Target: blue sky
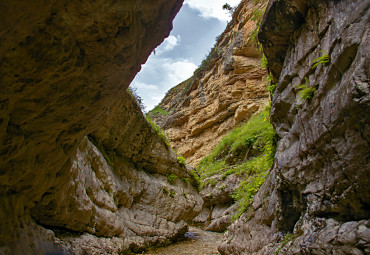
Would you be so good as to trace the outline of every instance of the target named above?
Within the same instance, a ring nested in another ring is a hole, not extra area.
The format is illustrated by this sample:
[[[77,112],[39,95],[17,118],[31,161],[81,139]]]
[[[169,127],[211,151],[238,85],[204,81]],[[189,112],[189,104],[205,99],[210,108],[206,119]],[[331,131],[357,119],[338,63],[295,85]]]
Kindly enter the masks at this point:
[[[231,17],[222,7],[226,2],[233,6],[239,5],[240,0],[185,0],[183,7],[177,15],[173,23],[173,29],[170,35],[151,55],[133,81],[130,86],[136,88],[138,95],[142,98],[147,111],[152,109],[161,101],[167,91],[171,88],[190,77],[214,44],[216,36],[222,33]]]

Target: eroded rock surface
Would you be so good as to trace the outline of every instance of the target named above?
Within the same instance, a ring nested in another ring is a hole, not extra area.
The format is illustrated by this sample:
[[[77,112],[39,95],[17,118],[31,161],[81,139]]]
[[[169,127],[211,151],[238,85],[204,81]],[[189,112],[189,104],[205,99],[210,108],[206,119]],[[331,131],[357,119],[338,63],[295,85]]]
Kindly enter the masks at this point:
[[[204,157],[209,154],[227,132],[240,123],[246,121],[256,112],[265,106],[268,101],[268,92],[265,84],[266,78],[266,70],[262,68],[260,62],[262,55],[252,35],[256,35],[258,19],[266,6],[265,0],[257,4],[253,1],[243,1],[234,12],[232,20],[224,31],[218,38],[209,58],[202,66],[200,70],[196,71],[193,77],[170,90],[159,106],[170,113],[165,116],[158,114],[153,115],[155,121],[165,132],[176,151],[187,159],[188,163],[195,165]]]
[[[55,250],[56,243],[66,251],[78,254],[116,254],[132,250],[137,251],[149,245],[166,243],[185,232],[187,227],[185,221],[191,220],[201,209],[202,200],[186,178],[191,179],[186,168],[178,164],[176,156],[156,135],[126,91],[129,84],[151,52],[170,33],[172,21],[182,4],[181,0],[141,2],[133,1],[97,1],[1,1],[0,36],[0,254],[41,254]],[[166,175],[170,173],[176,174],[179,178],[174,185],[167,183]]]
[[[212,176],[205,179],[204,180],[205,185],[203,189],[200,194],[204,202],[202,212],[192,221],[198,224],[200,223],[203,224],[203,228],[208,231],[223,232],[231,225],[232,221],[232,215],[236,213],[237,205],[236,205],[233,197],[232,197],[235,191],[239,186],[242,179],[242,176],[234,174],[229,175],[223,178],[221,174],[217,174]]]
[[[137,113],[139,109],[128,95],[111,107],[111,112],[104,125],[82,141],[72,162],[72,166],[66,174],[59,177],[59,185],[53,186],[31,211],[31,216],[37,223],[56,230],[57,242],[67,247],[75,254],[93,254],[98,251],[104,254],[117,254],[131,250],[138,252],[151,245],[162,245],[167,244],[184,234],[187,230],[187,222],[191,221],[201,210],[203,201],[196,190],[185,178],[192,179],[185,167],[180,165],[175,154],[155,133],[142,115]],[[175,174],[179,177],[173,184],[169,183],[165,175]],[[79,235],[75,233],[84,233]]]
[[[370,1],[302,1],[275,0],[270,2],[261,26],[260,37],[275,78],[279,80],[273,99],[271,120],[280,138],[275,159],[275,164],[268,178],[255,197],[252,207],[229,229],[224,243],[218,248],[222,254],[370,254],[369,168],[369,111],[370,107],[369,64],[370,41],[369,36]],[[300,100],[295,84],[305,84],[305,76],[315,90],[312,99]],[[330,63],[320,65],[315,69],[311,68],[315,59],[326,53],[330,55]],[[287,24],[291,24],[289,29],[281,31]]]

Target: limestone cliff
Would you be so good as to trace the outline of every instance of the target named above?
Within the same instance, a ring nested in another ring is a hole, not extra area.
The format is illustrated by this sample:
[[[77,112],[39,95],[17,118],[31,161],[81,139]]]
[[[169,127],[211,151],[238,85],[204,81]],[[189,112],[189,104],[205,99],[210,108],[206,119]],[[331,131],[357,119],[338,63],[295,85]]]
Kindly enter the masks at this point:
[[[234,12],[232,20],[222,34],[217,38],[217,42],[207,58],[203,61],[201,67],[195,72],[194,76],[170,90],[156,109],[148,114],[153,117],[156,123],[165,131],[172,145],[178,153],[186,158],[188,163],[195,165],[205,156],[209,154],[227,132],[240,123],[246,121],[263,106],[268,103],[268,93],[265,85],[266,77],[266,70],[260,66],[262,55],[258,49],[255,37],[257,30],[257,23],[266,5],[266,1],[243,1]]]
[[[272,101],[271,119],[279,138],[274,166],[269,176],[257,194],[249,211],[233,224],[226,235],[226,239],[219,249],[222,254],[370,254],[370,244],[369,141],[370,108],[369,63],[370,42],[369,34],[370,4],[368,0],[311,1],[271,0],[262,21],[259,37],[277,86]],[[312,64],[319,61],[318,65],[315,69]],[[302,96],[304,88],[308,93]]]
[[[156,1],[61,1],[0,1],[0,154],[0,254],[41,254],[52,250],[57,243],[67,252],[78,254],[115,254],[139,250],[149,245],[166,243],[187,229],[185,222],[194,217],[201,207],[202,201],[190,184],[191,179],[187,169],[178,163],[175,154],[154,133],[136,105],[126,93],[127,87],[151,52],[170,33],[172,21],[182,4],[182,0]],[[166,174],[176,174],[179,178],[174,185],[166,182]]]

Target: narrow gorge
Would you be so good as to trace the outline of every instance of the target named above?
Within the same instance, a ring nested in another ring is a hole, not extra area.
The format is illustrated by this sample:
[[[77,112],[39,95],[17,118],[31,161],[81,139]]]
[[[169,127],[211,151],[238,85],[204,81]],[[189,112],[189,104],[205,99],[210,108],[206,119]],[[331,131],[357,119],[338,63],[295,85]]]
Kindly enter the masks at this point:
[[[279,254],[370,254],[370,120],[369,54],[370,0],[243,0],[233,11],[232,18],[212,49],[192,77],[168,91],[161,103],[145,116],[141,110],[135,94],[128,87],[151,53],[170,34],[173,20],[183,4],[183,0],[132,1],[73,1],[4,1],[0,0],[0,255],[48,254]],[[202,242],[192,224],[213,232]],[[169,246],[157,249],[157,253],[151,247]],[[179,241],[179,248],[170,249]],[[186,249],[180,245],[186,239]]]

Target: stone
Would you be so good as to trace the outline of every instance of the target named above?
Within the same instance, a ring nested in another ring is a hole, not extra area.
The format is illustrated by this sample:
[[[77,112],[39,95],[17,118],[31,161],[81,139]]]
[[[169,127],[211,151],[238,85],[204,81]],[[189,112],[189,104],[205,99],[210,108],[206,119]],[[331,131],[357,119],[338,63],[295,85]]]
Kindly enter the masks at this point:
[[[119,254],[142,250],[151,245],[165,245],[187,232],[187,225],[201,210],[203,201],[192,185],[193,180],[187,168],[179,164],[175,154],[156,134],[145,119],[133,97],[126,92],[130,83],[154,48],[160,44],[172,29],[172,21],[182,4],[181,0],[159,1],[138,4],[131,1],[72,1],[21,1],[0,3],[2,15],[0,25],[0,254],[42,254],[55,251],[77,254]],[[166,174],[176,174],[179,178],[174,185],[167,182]]]
[[[268,102],[268,92],[266,86],[266,70],[262,68],[260,62],[262,54],[258,49],[257,42],[251,39],[251,35],[257,28],[257,21],[252,19],[254,11],[263,10],[267,5],[266,1],[261,1],[256,5],[251,1],[243,1],[235,11],[232,20],[224,31],[218,38],[213,50],[210,54],[209,64],[201,71],[196,71],[193,76],[170,90],[158,106],[170,113],[168,115],[152,114],[154,120],[164,131],[168,137],[171,144],[179,154],[186,158],[187,163],[196,166],[203,157],[207,156],[230,130],[250,119],[252,115],[264,109]]]
[[[369,250],[369,243],[367,239],[370,194],[369,189],[369,162],[367,161],[369,149],[369,139],[366,133],[369,125],[370,88],[369,83],[369,29],[370,1],[303,1],[278,0],[270,2],[262,21],[259,36],[272,73],[277,85],[272,101],[271,120],[279,138],[274,166],[264,184],[256,195],[253,204],[255,211],[251,218],[245,214],[229,228],[228,234],[219,248],[220,254],[273,254],[283,245],[280,233],[291,233],[293,237],[292,241],[281,249],[281,254],[366,254]],[[298,91],[294,84],[303,84],[307,76],[310,85],[316,89],[311,99],[301,100],[297,95]],[[314,60],[324,54],[324,50],[330,57],[330,63],[320,65],[315,69],[311,68]]]

